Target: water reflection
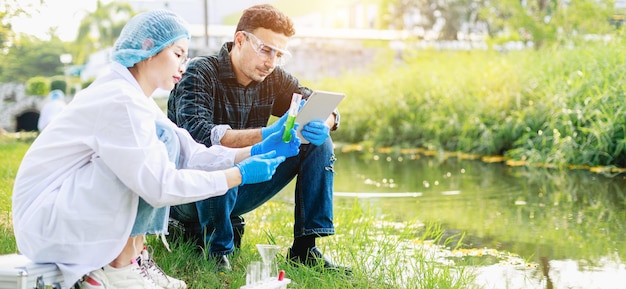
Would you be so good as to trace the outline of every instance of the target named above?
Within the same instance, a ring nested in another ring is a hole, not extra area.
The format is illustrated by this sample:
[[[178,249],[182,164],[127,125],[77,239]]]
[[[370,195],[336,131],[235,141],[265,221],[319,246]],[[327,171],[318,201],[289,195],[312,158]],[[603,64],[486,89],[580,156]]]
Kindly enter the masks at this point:
[[[417,154],[362,152],[340,152],[335,167],[337,174],[335,181],[336,201],[339,205],[352,203],[355,199],[376,209],[376,213],[397,221],[417,220],[438,223],[451,235],[465,234],[465,249],[481,249],[485,248],[514,253],[528,263],[514,264],[482,258],[476,270],[478,274],[477,283],[487,288],[626,288],[626,270],[624,266],[626,258],[625,226],[626,222],[625,176],[606,177],[586,171],[564,171],[519,167],[509,167],[500,163],[488,164],[482,162],[442,157],[423,157]]]

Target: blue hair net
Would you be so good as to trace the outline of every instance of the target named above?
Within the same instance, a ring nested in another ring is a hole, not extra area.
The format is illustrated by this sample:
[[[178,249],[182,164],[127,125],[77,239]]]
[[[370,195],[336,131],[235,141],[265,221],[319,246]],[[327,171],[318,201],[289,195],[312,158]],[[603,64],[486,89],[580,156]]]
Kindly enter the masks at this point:
[[[160,9],[152,11],[140,13],[133,17],[124,27],[114,45],[111,60],[119,63],[127,67],[132,67],[137,63],[156,54],[172,43],[184,37],[190,40],[190,35],[186,21],[171,11]]]
[[[52,90],[48,95],[49,99],[52,100],[62,99],[66,96],[64,94],[61,90],[55,89],[56,90]]]

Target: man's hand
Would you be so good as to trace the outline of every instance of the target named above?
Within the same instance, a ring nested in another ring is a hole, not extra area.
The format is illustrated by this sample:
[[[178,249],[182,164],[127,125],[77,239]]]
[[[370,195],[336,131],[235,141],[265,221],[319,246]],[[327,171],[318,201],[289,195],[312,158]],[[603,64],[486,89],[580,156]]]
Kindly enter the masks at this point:
[[[272,134],[276,132],[281,130],[285,123],[289,113],[289,111],[287,111],[282,117],[270,125],[270,126],[262,128],[261,131],[262,135],[262,139],[264,140]],[[303,105],[307,102],[305,100],[301,100],[300,104],[299,105],[299,110],[302,109]]]
[[[330,128],[323,122],[319,120],[313,120],[304,126],[301,132],[302,136],[312,144],[318,146],[324,143],[330,132]]]
[[[288,110],[282,117],[270,125],[271,126],[261,128],[262,138],[264,140],[272,134],[276,132],[281,131],[281,129],[284,125],[288,116]]]
[[[273,133],[261,142],[256,144],[252,146],[251,151],[251,155],[257,155],[266,153],[270,151],[276,151],[277,156],[283,156],[287,158],[297,155],[299,152],[299,148],[301,141],[296,132],[299,125],[298,126],[297,122],[291,130],[291,140],[286,144],[282,139],[283,132],[285,128],[284,126],[278,131]]]

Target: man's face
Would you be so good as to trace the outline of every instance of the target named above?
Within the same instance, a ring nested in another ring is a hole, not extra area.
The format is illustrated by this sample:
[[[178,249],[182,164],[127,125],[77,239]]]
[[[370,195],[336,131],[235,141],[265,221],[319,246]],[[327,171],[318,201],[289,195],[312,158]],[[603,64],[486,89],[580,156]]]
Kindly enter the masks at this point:
[[[277,64],[290,56],[286,49],[288,38],[286,35],[263,28],[258,28],[251,32],[240,31],[237,36],[241,44],[240,51],[240,56],[238,61],[234,62],[235,68],[242,75],[238,75],[239,82],[246,85],[253,81],[262,82],[268,75],[272,73]]]

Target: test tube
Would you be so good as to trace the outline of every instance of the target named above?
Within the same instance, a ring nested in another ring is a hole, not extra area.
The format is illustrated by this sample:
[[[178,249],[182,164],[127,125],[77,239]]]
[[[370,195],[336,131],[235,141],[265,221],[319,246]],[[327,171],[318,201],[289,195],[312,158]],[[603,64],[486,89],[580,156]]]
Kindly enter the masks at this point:
[[[287,119],[285,123],[285,127],[282,138],[285,143],[288,143],[291,139],[292,135],[291,134],[291,129],[294,127],[295,123],[296,116],[298,112],[299,108],[299,105],[302,98],[302,95],[297,93],[293,93],[291,103],[289,108],[288,115]]]

